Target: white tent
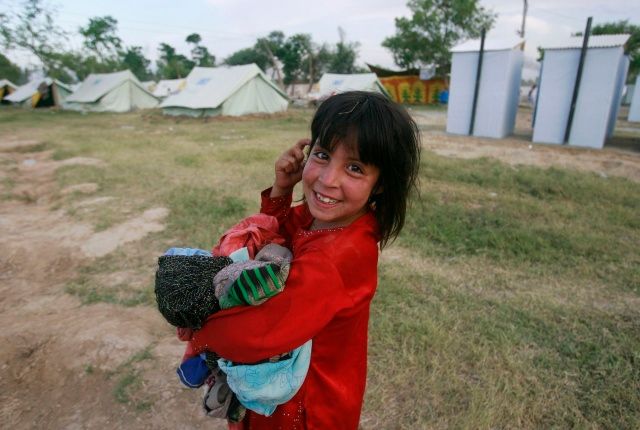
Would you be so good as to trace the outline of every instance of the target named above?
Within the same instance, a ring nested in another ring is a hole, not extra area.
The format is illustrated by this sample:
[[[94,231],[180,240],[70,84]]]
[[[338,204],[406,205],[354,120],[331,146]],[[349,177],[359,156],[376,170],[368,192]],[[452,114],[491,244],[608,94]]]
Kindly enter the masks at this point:
[[[125,112],[137,109],[152,108],[158,106],[158,101],[138,80],[128,69],[120,72],[89,75],[67,100],[69,109],[76,110],[101,112],[105,111],[112,112]]]
[[[636,79],[635,85],[633,87],[633,94],[631,98],[630,106],[628,116],[628,121],[633,122],[640,122],[640,75],[638,75]]]
[[[186,79],[173,79],[171,80],[160,80],[155,87],[153,91],[154,96],[159,98],[163,98],[179,93],[185,87],[186,83]]]
[[[15,85],[10,81],[5,79],[1,79],[0,82],[0,101],[4,101],[4,98],[14,92],[18,87]]]
[[[513,133],[517,111],[524,57],[521,47],[524,42],[522,39],[486,39],[485,41],[474,121],[473,136],[502,138]],[[449,97],[448,102],[446,131],[449,133],[466,135],[470,134],[471,123],[479,60],[480,40],[471,40],[453,48]]]
[[[622,94],[621,87],[625,81],[628,62],[624,55],[624,47],[630,35],[596,35],[589,38],[568,141],[569,145],[596,148],[602,148],[607,136],[612,133]],[[564,144],[583,43],[583,37],[572,37],[544,47],[544,56],[541,72],[534,123],[533,142]]]
[[[310,93],[308,98],[317,99],[322,99],[337,93],[356,90],[378,92],[387,95],[387,92],[375,73],[347,74],[343,74],[325,73],[321,78],[318,85],[319,88],[317,93]]]
[[[153,93],[154,89],[156,88],[157,84],[155,81],[151,80],[147,81],[142,81],[141,83],[144,88],[148,91],[152,93]]]
[[[227,115],[236,116],[254,113],[273,113],[286,110],[289,103],[287,96],[274,84],[267,77],[255,63],[247,65],[219,67],[213,68],[195,67],[187,77],[185,88],[177,94],[170,96],[161,103],[164,113],[170,115],[205,116]]]
[[[71,92],[70,88],[60,81],[48,78],[33,80],[24,85],[19,87],[12,93],[8,96],[4,98],[4,100],[27,107],[35,108],[46,107],[65,107],[65,101]]]

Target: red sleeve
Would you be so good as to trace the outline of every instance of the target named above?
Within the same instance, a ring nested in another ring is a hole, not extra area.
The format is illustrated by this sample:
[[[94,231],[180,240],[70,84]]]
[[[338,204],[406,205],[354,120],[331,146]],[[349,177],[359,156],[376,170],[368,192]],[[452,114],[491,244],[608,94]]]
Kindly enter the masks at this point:
[[[284,237],[289,245],[293,236],[303,221],[301,214],[302,205],[291,207],[292,201],[292,194],[287,195],[274,198],[270,197],[271,187],[261,192],[261,213],[273,216],[277,219],[280,227],[279,233]]]
[[[233,361],[244,362],[255,362],[296,348],[312,338],[333,319],[338,311],[354,306],[354,298],[346,291],[339,272],[325,253],[315,250],[309,250],[293,260],[284,291],[259,306],[236,307],[213,314],[202,328],[194,333],[191,346],[198,352],[209,350]]]

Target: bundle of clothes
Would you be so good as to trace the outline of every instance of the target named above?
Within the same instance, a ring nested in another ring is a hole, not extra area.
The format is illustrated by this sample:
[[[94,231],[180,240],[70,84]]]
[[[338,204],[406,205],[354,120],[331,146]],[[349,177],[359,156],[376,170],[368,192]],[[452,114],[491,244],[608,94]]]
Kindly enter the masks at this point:
[[[278,222],[273,216],[258,214],[244,219],[226,232],[211,252],[193,248],[171,248],[159,258],[155,281],[155,293],[159,311],[168,322],[177,328],[177,336],[184,341],[190,341],[194,332],[204,325],[209,316],[221,310],[237,306],[258,306],[284,290],[293,254],[283,246],[285,242],[278,232]],[[311,350],[311,339],[299,348],[255,363],[236,363],[219,356],[213,351],[197,354],[192,353],[189,347],[176,371],[181,383],[190,388],[204,387],[203,408],[207,415],[236,422],[242,421],[247,408],[266,416],[271,415],[279,404],[283,404],[292,398],[302,385],[309,366]]]

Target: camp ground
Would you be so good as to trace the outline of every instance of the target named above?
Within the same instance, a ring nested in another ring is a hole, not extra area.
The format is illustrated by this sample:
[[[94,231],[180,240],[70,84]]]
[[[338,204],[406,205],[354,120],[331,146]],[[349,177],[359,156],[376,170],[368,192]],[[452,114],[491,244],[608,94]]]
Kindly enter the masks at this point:
[[[160,105],[166,115],[182,115],[195,117],[225,115],[234,116],[257,113],[274,113],[284,111],[288,108],[289,100],[285,93],[269,80],[257,65],[253,64],[211,68],[203,67],[195,67],[187,77],[185,87],[181,92],[166,99]]]
[[[156,84],[155,84],[152,92],[155,97],[161,98],[165,98],[172,95],[179,93],[185,87],[186,83],[186,79],[172,79],[170,80],[161,80]]]
[[[7,101],[19,106],[30,108],[35,108],[54,107],[61,108],[65,107],[65,101],[71,92],[71,89],[65,84],[57,80],[49,78],[31,80],[30,82],[18,88],[8,96],[2,100]]]
[[[145,89],[138,79],[128,70],[118,72],[102,74],[91,74],[84,80],[80,86],[67,100],[67,108],[73,110],[99,112],[126,112],[138,109],[155,108],[158,104],[158,99]]]
[[[318,84],[319,88],[317,93],[310,93],[309,98],[316,100],[321,100],[333,94],[354,90],[378,92],[387,95],[385,88],[379,80],[375,73],[346,74],[324,73]]]
[[[11,103],[8,101],[5,102],[4,98],[14,92],[18,87],[10,81],[5,79],[1,79],[0,82],[0,100],[3,104],[7,103]]]

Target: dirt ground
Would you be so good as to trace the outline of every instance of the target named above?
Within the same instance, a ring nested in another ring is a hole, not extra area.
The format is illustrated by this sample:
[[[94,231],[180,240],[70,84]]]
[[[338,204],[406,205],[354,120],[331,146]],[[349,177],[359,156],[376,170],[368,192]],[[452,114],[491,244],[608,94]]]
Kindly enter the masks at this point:
[[[24,428],[77,429],[93,428],[164,429],[227,428],[221,422],[204,417],[200,411],[198,392],[180,388],[177,381],[166,376],[173,374],[177,358],[182,354],[182,343],[168,334],[166,324],[154,308],[141,306],[128,308],[106,303],[83,305],[78,297],[65,293],[65,286],[77,276],[79,268],[88,261],[115,252],[122,244],[139,242],[149,233],[162,230],[169,210],[161,207],[153,208],[104,231],[94,232],[94,226],[76,222],[54,203],[65,193],[80,192],[87,196],[75,208],[97,210],[111,201],[108,197],[95,198],[96,184],[81,184],[59,191],[55,186],[54,172],[63,165],[88,164],[107,167],[103,161],[89,158],[73,158],[62,161],[52,160],[50,151],[28,152],[37,142],[0,137],[0,191],[4,193],[4,184],[10,180],[13,199],[0,199],[0,341],[0,420],[3,428],[19,429]],[[422,130],[424,147],[441,155],[451,157],[493,157],[514,165],[523,164],[545,167],[552,166],[593,171],[603,176],[621,176],[640,182],[640,124],[620,123],[636,135],[619,145],[608,146],[599,151],[544,145],[531,145],[527,136],[530,116],[526,111],[519,116],[515,137],[501,140],[471,138],[444,134],[445,112],[414,110],[413,114]],[[153,400],[152,405],[133,410],[117,400],[114,392],[122,375],[135,375],[141,368],[143,372],[141,397]],[[145,346],[151,348],[154,360],[134,359]],[[123,271],[104,281],[108,283],[128,278],[129,273]]]
[[[444,131],[446,126],[446,111],[435,111],[413,110],[412,115],[423,132],[423,147],[445,157],[468,158],[491,157],[512,165],[530,165],[544,168],[553,166],[563,168],[594,172],[604,177],[617,175],[640,183],[640,123],[630,123],[621,119],[626,117],[626,109],[621,110],[616,128],[616,137],[609,140],[603,150],[532,143],[531,109],[523,108],[518,111],[514,135],[505,139],[495,139],[473,138],[448,134]]]

